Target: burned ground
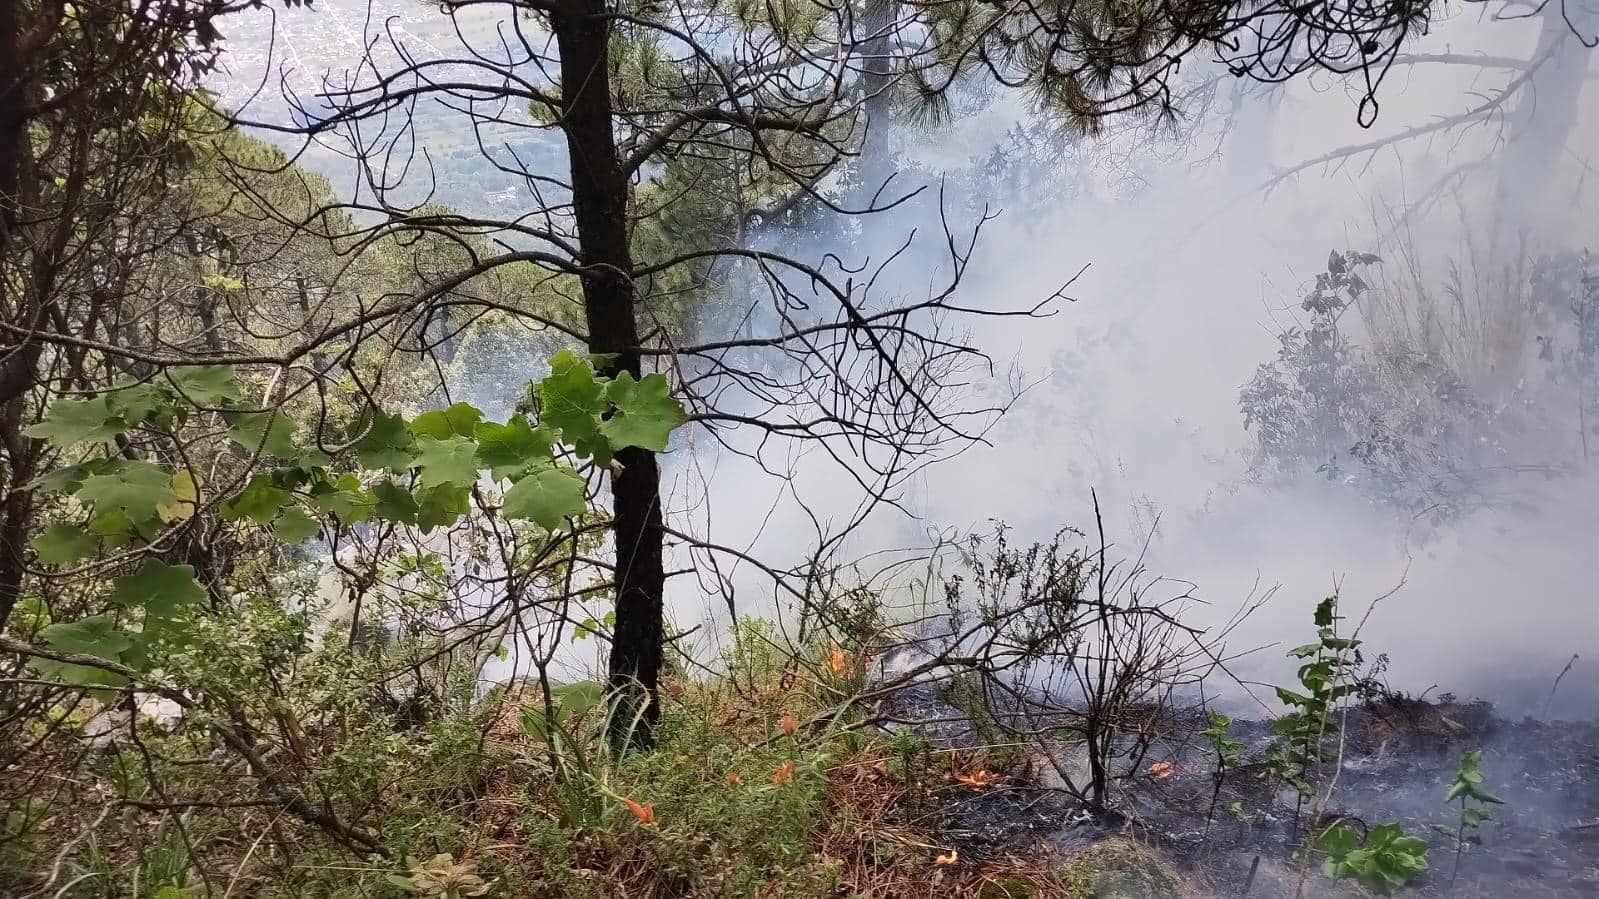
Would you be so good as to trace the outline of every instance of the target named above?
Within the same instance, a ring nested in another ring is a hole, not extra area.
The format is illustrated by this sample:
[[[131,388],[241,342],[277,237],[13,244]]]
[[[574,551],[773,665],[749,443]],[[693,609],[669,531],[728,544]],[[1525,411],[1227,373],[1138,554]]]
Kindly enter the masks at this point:
[[[1403,892],[1421,896],[1482,897],[1590,897],[1599,894],[1599,723],[1508,718],[1484,702],[1461,702],[1447,696],[1436,702],[1388,696],[1348,709],[1328,728],[1327,761],[1315,783],[1317,795],[1303,800],[1271,779],[1263,760],[1271,740],[1269,720],[1235,721],[1230,733],[1245,744],[1243,766],[1227,774],[1218,795],[1214,789],[1214,757],[1197,737],[1206,720],[1197,710],[1167,715],[1137,774],[1120,780],[1110,812],[1096,815],[1062,788],[1036,754],[1016,759],[997,782],[979,789],[956,781],[933,790],[906,814],[933,824],[968,864],[1015,855],[1058,858],[1063,869],[1107,841],[1140,848],[1148,858],[1181,872],[1181,882],[1165,887],[1087,889],[1090,895],[1294,896],[1304,878],[1303,896],[1361,895],[1356,888],[1321,877],[1318,858],[1296,852],[1308,835],[1342,820],[1358,830],[1391,821],[1430,843],[1430,869]],[[934,749],[978,759],[985,736],[936,688],[920,685],[898,693],[891,704],[896,719],[939,721],[923,733]],[[1462,754],[1481,749],[1486,786],[1504,800],[1475,834],[1468,833],[1454,875],[1459,807],[1443,800]]]

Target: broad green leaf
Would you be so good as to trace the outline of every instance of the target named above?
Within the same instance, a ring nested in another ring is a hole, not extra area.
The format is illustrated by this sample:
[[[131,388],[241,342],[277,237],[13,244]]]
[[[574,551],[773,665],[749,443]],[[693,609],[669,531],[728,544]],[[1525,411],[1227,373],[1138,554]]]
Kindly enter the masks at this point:
[[[118,512],[125,514],[131,523],[138,524],[155,517],[158,507],[178,502],[179,498],[172,488],[171,475],[163,468],[144,461],[117,460],[116,464],[105,466],[104,473],[90,476],[84,479],[76,494],[79,499],[91,505],[97,516]]]
[[[370,426],[355,447],[362,467],[376,469],[386,469],[400,473],[410,467],[412,455],[412,436],[402,416],[387,414],[379,410],[374,410]]]
[[[262,525],[270,524],[280,511],[292,498],[290,492],[275,485],[270,475],[258,472],[251,479],[245,488],[221,507],[221,515],[228,520],[248,519]]]
[[[114,407],[106,395],[87,399],[59,399],[52,404],[46,416],[42,421],[27,428],[24,433],[30,436],[46,440],[59,447],[67,447],[80,442],[107,442],[129,429],[130,425],[124,420],[122,412]]]
[[[145,381],[129,383],[111,391],[106,394],[109,406],[120,414],[123,420],[131,427],[146,421],[165,427],[171,424],[176,412],[173,395],[165,384]]]
[[[112,511],[92,518],[87,527],[88,532],[104,539],[110,547],[115,548],[126,545],[127,539],[136,530],[134,521],[121,511]]]
[[[113,579],[113,598],[127,608],[143,608],[149,617],[165,620],[172,620],[186,607],[202,602],[206,596],[205,590],[195,581],[193,567],[188,565],[171,565],[152,558],[146,559],[137,573]]]
[[[624,371],[606,386],[606,396],[615,407],[615,412],[600,424],[600,430],[608,439],[613,449],[631,446],[662,452],[666,450],[671,432],[687,419],[681,404],[669,394],[669,385],[666,378],[658,373],[649,374],[641,381],[635,381],[629,372]]]
[[[555,530],[561,527],[566,517],[581,515],[586,509],[583,478],[572,469],[552,464],[534,471],[517,482],[506,492],[503,502],[503,513],[507,518],[531,520],[548,530]]]
[[[93,656],[110,661],[119,661],[122,654],[133,646],[133,641],[117,628],[109,616],[97,615],[74,622],[52,624],[39,631],[39,639],[46,645],[59,651]],[[127,682],[121,675],[91,667],[34,658],[30,664],[40,672],[76,685],[117,686]]]
[[[375,500],[374,514],[378,519],[404,524],[415,524],[419,510],[416,500],[409,491],[391,481],[385,481],[376,485],[371,491]]]
[[[319,510],[336,518],[340,524],[346,525],[369,520],[373,513],[376,502],[372,495],[362,488],[359,479],[353,474],[347,473],[331,484],[321,483],[312,494],[312,503]]]
[[[482,418],[481,411],[467,403],[455,403],[446,409],[427,412],[416,417],[410,424],[410,431],[417,436],[427,436],[442,440],[451,436],[472,437],[477,424]]]
[[[415,884],[409,876],[405,875],[391,873],[384,876],[385,880],[391,885],[411,893],[417,893],[421,891],[419,887]]]
[[[183,396],[190,402],[201,406],[212,407],[220,405],[225,401],[237,401],[243,397],[232,365],[204,365],[167,369],[167,376]]]
[[[489,469],[496,479],[511,478],[536,464],[549,462],[552,457],[552,435],[542,427],[534,429],[521,416],[514,416],[506,423],[482,422],[476,429],[478,463]]]
[[[176,472],[171,477],[170,484],[172,491],[178,498],[177,502],[157,506],[157,515],[165,522],[170,523],[190,519],[196,510],[199,497],[198,487],[190,470],[184,469]]]
[[[294,440],[294,425],[287,416],[277,411],[231,413],[225,416],[229,423],[228,436],[252,454],[259,449],[262,454],[287,459],[295,458],[301,453]]]
[[[603,383],[595,378],[594,372],[587,362],[569,350],[561,350],[550,360],[551,373],[537,384],[536,393],[539,401],[541,426],[558,429],[564,441],[572,445],[582,454],[591,456],[603,464],[609,461],[610,447],[599,431],[599,420],[606,408]]]
[[[604,686],[595,681],[581,681],[551,686],[550,693],[554,704],[555,720],[558,726],[564,726],[574,718],[602,704],[605,700]],[[520,724],[525,733],[542,739],[547,737],[549,729],[544,707],[539,706],[528,706],[520,717]]]
[[[320,524],[307,514],[297,505],[291,504],[283,510],[274,523],[273,528],[277,537],[287,543],[297,544],[317,535],[320,531]]]
[[[68,564],[95,555],[99,542],[81,528],[65,523],[59,522],[51,525],[33,539],[32,545],[40,562],[51,565]]]
[[[49,493],[68,493],[75,492],[86,477],[95,472],[97,466],[89,465],[72,465],[55,469],[37,478],[28,485],[30,488]]]
[[[558,685],[551,688],[552,697],[558,704],[563,717],[580,715],[589,710],[600,705],[604,700],[604,688],[599,682],[590,680]]]
[[[420,435],[416,441],[417,450],[414,464],[419,469],[421,487],[428,488],[447,486],[470,487],[478,480],[478,470],[476,458],[476,445],[471,439],[453,435],[443,439]]]
[[[425,533],[436,527],[452,525],[469,511],[470,488],[451,484],[446,484],[417,493],[418,509],[416,523]]]

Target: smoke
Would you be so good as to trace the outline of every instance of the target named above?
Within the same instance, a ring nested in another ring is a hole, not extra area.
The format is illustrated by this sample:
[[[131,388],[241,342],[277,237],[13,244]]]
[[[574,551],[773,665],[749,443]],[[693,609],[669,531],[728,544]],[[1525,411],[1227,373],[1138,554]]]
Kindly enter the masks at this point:
[[[962,286],[962,302],[994,309],[1028,307],[1072,282],[1051,318],[974,320],[972,340],[999,361],[991,389],[1000,390],[1011,363],[1026,372],[1032,387],[977,447],[917,475],[901,493],[909,515],[881,508],[856,532],[848,549],[859,555],[928,543],[931,535],[1007,522],[1015,539],[1045,539],[1063,525],[1089,526],[1094,493],[1119,547],[1160,573],[1197,583],[1199,623],[1220,625],[1252,597],[1280,588],[1231,638],[1239,677],[1281,682],[1289,670],[1281,649],[1304,641],[1315,602],[1336,589],[1371,654],[1388,654],[1387,680],[1396,689],[1477,696],[1535,714],[1599,717],[1592,665],[1599,665],[1599,631],[1588,554],[1599,542],[1599,478],[1578,458],[1562,475],[1508,478],[1487,502],[1435,523],[1312,472],[1288,484],[1251,478],[1252,434],[1244,430],[1238,390],[1277,351],[1277,333],[1304,318],[1297,301],[1334,250],[1391,251],[1401,235],[1436,272],[1480,249],[1484,234],[1532,234],[1532,248],[1594,246],[1593,190],[1585,180],[1587,155],[1599,146],[1599,119],[1576,108],[1574,121],[1493,113],[1435,130],[1437,122],[1478,109],[1518,73],[1453,62],[1410,66],[1391,75],[1376,128],[1357,128],[1352,93],[1325,78],[1241,96],[1233,108],[1255,117],[1244,136],[1220,126],[1235,86],[1217,86],[1208,111],[1160,142],[1133,128],[1080,145],[1010,181],[974,175],[1030,111],[1004,95],[945,133],[898,133],[902,170],[932,187],[911,204],[861,220],[862,234],[784,249],[802,258],[863,259],[919,235],[885,280],[912,289],[938,257],[940,186],[945,209],[998,209]],[[860,492],[822,453],[796,458],[782,481],[701,440],[675,461],[681,503],[689,496],[713,538],[777,565],[799,561],[819,520],[847,521]],[[1539,24],[1462,20],[1445,22],[1418,52],[1451,47],[1526,59],[1541,47]],[[1545,139],[1542,128],[1564,137],[1557,167],[1542,179],[1560,203],[1528,210],[1503,196],[1513,149]],[[774,597],[764,575],[734,566],[738,613],[767,612]],[[1263,192],[1271,172],[1363,144],[1373,149],[1303,170]],[[1527,433],[1521,448],[1563,454],[1571,438]],[[678,582],[674,606],[680,620],[698,615],[695,585]],[[1500,106],[1521,109],[1554,88],[1535,82]],[[1550,686],[1573,654],[1582,656],[1550,704]],[[1060,191],[1041,205],[1038,190]],[[1573,39],[1561,53],[1585,52]]]
[[[1239,676],[1281,681],[1287,670],[1279,645],[1302,642],[1314,603],[1336,587],[1353,618],[1379,597],[1362,634],[1372,652],[1387,652],[1395,688],[1449,690],[1540,712],[1555,677],[1574,653],[1582,655],[1554,698],[1553,714],[1599,717],[1599,615],[1594,614],[1587,553],[1599,540],[1599,480],[1582,464],[1554,479],[1514,478],[1493,501],[1434,526],[1313,473],[1287,484],[1253,479],[1238,390],[1277,349],[1277,333],[1304,320],[1297,300],[1333,250],[1376,251],[1397,268],[1391,249],[1403,235],[1438,290],[1451,261],[1492,269],[1510,262],[1481,238],[1530,233],[1533,248],[1592,248],[1599,240],[1588,161],[1599,142],[1587,50],[1574,38],[1555,43],[1540,17],[1491,22],[1476,4],[1437,26],[1385,80],[1376,126],[1361,130],[1354,115],[1361,89],[1323,75],[1269,88],[1198,70],[1186,117],[1160,136],[1126,122],[1084,142],[1052,140],[1020,98],[1003,92],[968,98],[966,115],[945,129],[905,128],[893,135],[897,191],[926,188],[910,203],[848,223],[829,222],[841,235],[767,235],[799,260],[882,261],[916,235],[879,280],[908,297],[947,274],[940,220],[947,212],[959,232],[992,211],[959,295],[966,306],[1025,309],[1071,283],[1049,319],[972,319],[970,339],[997,361],[975,404],[1004,395],[1015,369],[1031,387],[979,445],[916,476],[895,493],[905,510],[877,508],[838,551],[845,558],[930,546],[936,537],[1005,520],[1016,539],[1045,539],[1063,525],[1089,526],[1096,495],[1118,548],[1145,557],[1153,572],[1194,581],[1211,624],[1225,621],[1249,598],[1279,585],[1275,598],[1232,635],[1234,651],[1266,647],[1235,662]],[[698,432],[665,457],[675,521],[776,568],[801,562],[818,537],[854,520],[863,492],[821,448],[771,446],[765,470]],[[769,614],[783,603],[769,576],[750,562],[682,553],[676,561],[699,570],[671,581],[669,602],[679,626],[704,625],[691,640],[709,652],[721,643],[728,614]],[[364,1],[340,14],[337,2],[312,18],[278,17],[280,48],[248,29],[271,29],[270,19],[240,20],[238,69],[251,69],[271,46],[302,79],[336,66],[315,28],[362,29]],[[537,370],[537,354],[481,354],[454,390],[490,406]],[[1555,455],[1570,438],[1526,433],[1523,448]],[[1593,23],[1570,3],[1548,7],[1590,32]],[[724,578],[736,588],[731,609],[709,599]],[[404,8],[402,25],[419,29],[431,10]],[[345,169],[313,154],[308,160],[337,178]],[[754,435],[730,438],[748,450]]]

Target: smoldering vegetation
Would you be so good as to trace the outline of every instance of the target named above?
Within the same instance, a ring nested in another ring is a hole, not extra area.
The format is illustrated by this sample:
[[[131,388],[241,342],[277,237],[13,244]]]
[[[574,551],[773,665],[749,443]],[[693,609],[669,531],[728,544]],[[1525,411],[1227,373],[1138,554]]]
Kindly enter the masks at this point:
[[[613,35],[563,6],[424,10],[384,3],[240,23],[259,81],[197,63],[240,110],[207,110],[205,152],[172,156],[202,213],[158,195],[149,254],[164,266],[103,341],[64,333],[101,310],[54,316],[45,374],[1,422],[40,465],[6,500],[40,493],[8,547],[22,554],[0,707],[1,856],[29,895],[987,896],[1096,897],[1588,896],[1599,892],[1599,636],[1590,559],[1599,542],[1599,219],[1589,160],[1599,148],[1588,10],[1550,6],[1343,9],[1376,20],[1363,40],[1302,43],[1295,30],[1355,26],[1245,10],[1208,57],[1082,60],[1141,73],[1115,116],[1002,27],[937,89],[942,56],[894,71],[857,58],[936,47],[946,5],[885,5],[644,7]],[[831,79],[837,89],[822,126],[779,114]],[[560,64],[579,51],[613,84],[599,98]],[[154,184],[169,173],[139,146],[118,164]],[[1071,28],[1130,28],[1119,5]],[[100,304],[110,269],[76,272]],[[1038,63],[1035,92],[1002,82]]]
[[[1086,527],[1096,491],[1115,545],[1164,574],[1194,582],[1218,624],[1261,590],[1277,591],[1234,636],[1239,647],[1273,643],[1334,586],[1356,603],[1397,591],[1371,617],[1370,633],[1397,647],[1393,675],[1418,692],[1436,684],[1525,707],[1573,655],[1591,651],[1597,638],[1583,551],[1599,531],[1594,509],[1596,282],[1592,187],[1583,163],[1599,132],[1579,105],[1557,106],[1563,80],[1587,81],[1585,67],[1563,60],[1533,72],[1536,93],[1518,94],[1519,79],[1415,59],[1371,132],[1352,127],[1349,96],[1319,83],[1264,90],[1217,77],[1194,91],[1188,116],[1168,125],[1126,124],[1089,140],[1029,125],[1025,105],[980,94],[969,102],[983,111],[940,132],[897,132],[899,207],[843,227],[843,236],[770,227],[760,239],[860,267],[908,294],[950,275],[945,231],[979,235],[961,281],[962,296],[991,310],[1024,310],[1055,298],[1046,318],[982,320],[972,330],[993,364],[957,376],[1008,409],[978,445],[907,480],[894,494],[912,514],[883,509],[851,544],[859,553],[906,548],[1003,520],[1015,539],[1043,539],[1062,526]],[[843,521],[855,506],[826,457],[774,461],[792,480],[766,485],[704,443],[719,527],[777,555],[816,519]],[[1448,37],[1510,57],[1548,51],[1535,22],[1510,26],[1462,15],[1440,26]],[[1562,714],[1591,715],[1595,699],[1574,678],[1556,704]],[[1512,87],[1496,116],[1472,111]],[[1489,672],[1475,663],[1478,651],[1506,661]],[[1532,155],[1555,160],[1533,171]]]
[[[895,133],[901,206],[835,234],[769,224],[756,242],[805,250],[912,292],[962,266],[961,293],[993,310],[1028,310],[1054,299],[1048,317],[983,320],[974,331],[992,364],[950,376],[1007,408],[979,443],[885,490],[886,501],[864,514],[834,455],[768,458],[755,447],[698,446],[684,490],[744,552],[802,563],[791,549],[850,532],[832,551],[861,583],[912,599],[886,611],[914,637],[890,652],[891,717],[942,748],[1008,774],[999,793],[955,787],[917,807],[978,858],[1135,832],[1219,895],[1339,895],[1340,886],[1307,879],[1294,847],[1345,822],[1365,835],[1387,821],[1431,846],[1432,870],[1412,882],[1441,895],[1589,895],[1599,769],[1590,748],[1599,707],[1599,625],[1588,557],[1599,535],[1595,470],[1599,281],[1588,157],[1599,144],[1599,126],[1577,98],[1594,96],[1585,56],[1556,53],[1533,22],[1514,33],[1492,31],[1492,53],[1551,61],[1496,77],[1455,60],[1413,60],[1371,132],[1348,129],[1349,97],[1328,85],[1248,89],[1221,77],[1194,91],[1192,120],[1130,125],[1090,139],[1034,127],[1024,107],[980,95],[948,131]],[[1307,662],[1289,653],[1325,596],[1338,596],[1344,628],[1358,624],[1359,650],[1336,650],[1335,703],[1322,710],[1304,791],[1284,789],[1278,726],[1296,710],[1267,685],[1293,683]],[[1445,796],[1462,755],[1477,751],[1499,798],[1492,824],[1466,829]],[[766,573],[734,567],[729,591],[764,611]],[[1500,25],[1462,17],[1442,27],[1472,45]],[[1234,770],[1218,769],[1216,739],[1239,739]],[[949,235],[976,232],[975,251],[952,262]],[[1204,736],[1223,710],[1235,719],[1228,737]],[[731,321],[760,319],[762,307],[734,302]],[[1170,895],[1188,889],[1166,881],[1130,895]]]

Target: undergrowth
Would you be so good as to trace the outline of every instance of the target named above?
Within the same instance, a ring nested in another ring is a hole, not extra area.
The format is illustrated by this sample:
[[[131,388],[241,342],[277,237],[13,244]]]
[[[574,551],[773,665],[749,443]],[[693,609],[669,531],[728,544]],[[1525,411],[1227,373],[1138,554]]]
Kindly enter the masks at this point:
[[[186,728],[145,715],[78,760],[77,775],[37,800],[38,816],[19,806],[8,819],[5,870],[33,874],[8,885],[6,895],[172,899],[189,896],[321,897],[486,896],[534,897],[1072,895],[1048,873],[1009,858],[982,865],[964,858],[912,820],[907,793],[949,787],[959,762],[946,755],[909,749],[903,739],[837,714],[837,698],[857,686],[863,660],[848,648],[820,643],[800,656],[779,649],[764,626],[751,624],[718,673],[672,679],[655,751],[616,753],[605,738],[607,708],[579,684],[552,688],[553,710],[536,682],[516,681],[475,696],[470,684],[459,684],[415,727],[377,710],[353,686],[363,681],[362,657],[307,655],[300,669],[308,684],[320,682],[319,713],[285,702],[281,711],[305,745],[267,758],[318,769],[299,772],[323,803],[365,823],[390,851],[389,857],[353,853],[312,829],[292,826],[227,766],[205,764],[208,747]],[[82,747],[66,734],[99,715],[92,701],[60,715],[56,733],[39,730],[35,762]],[[15,769],[3,776],[9,793],[25,787],[30,775]],[[250,672],[222,671],[244,696]]]

